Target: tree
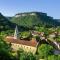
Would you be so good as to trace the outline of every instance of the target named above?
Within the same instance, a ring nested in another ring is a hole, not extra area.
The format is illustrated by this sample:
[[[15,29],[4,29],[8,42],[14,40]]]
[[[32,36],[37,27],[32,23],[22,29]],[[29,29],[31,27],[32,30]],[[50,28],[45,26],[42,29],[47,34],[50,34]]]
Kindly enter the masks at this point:
[[[2,38],[1,36],[0,39],[0,60],[12,60],[12,56],[13,57],[10,53],[11,50],[10,45],[7,44]]]
[[[49,55],[52,55],[53,53],[53,47],[47,44],[40,44],[42,45],[38,47],[38,54],[39,54],[41,58],[45,58]]]
[[[39,36],[36,36],[37,43],[38,42],[42,41],[41,40]]]
[[[52,56],[48,56],[48,60],[60,60],[60,56],[58,55],[50,55]]]
[[[21,49],[19,49],[18,54],[18,58],[17,56],[18,60],[36,60],[36,56],[29,52],[26,52]]]
[[[30,32],[26,31],[22,32],[21,31],[20,38],[22,39],[26,39],[30,40],[32,36]]]

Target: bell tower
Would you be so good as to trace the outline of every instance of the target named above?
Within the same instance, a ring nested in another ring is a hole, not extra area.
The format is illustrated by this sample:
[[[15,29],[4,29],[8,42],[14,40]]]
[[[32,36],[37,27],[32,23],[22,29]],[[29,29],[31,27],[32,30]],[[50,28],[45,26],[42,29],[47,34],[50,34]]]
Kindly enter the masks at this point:
[[[18,31],[18,27],[16,26],[14,34],[14,39],[18,39],[18,33],[19,35]]]

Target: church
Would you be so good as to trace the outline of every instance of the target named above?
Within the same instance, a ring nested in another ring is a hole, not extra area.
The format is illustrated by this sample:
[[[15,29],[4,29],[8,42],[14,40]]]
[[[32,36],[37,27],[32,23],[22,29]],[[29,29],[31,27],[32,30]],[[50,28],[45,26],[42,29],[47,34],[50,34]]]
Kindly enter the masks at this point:
[[[30,41],[26,40],[20,40],[18,37],[18,29],[16,25],[14,36],[7,36],[5,39],[6,42],[11,44],[11,47],[13,51],[19,51],[17,50],[22,49],[27,52],[31,52],[31,53],[35,54],[37,49],[38,43],[35,38],[32,38]]]

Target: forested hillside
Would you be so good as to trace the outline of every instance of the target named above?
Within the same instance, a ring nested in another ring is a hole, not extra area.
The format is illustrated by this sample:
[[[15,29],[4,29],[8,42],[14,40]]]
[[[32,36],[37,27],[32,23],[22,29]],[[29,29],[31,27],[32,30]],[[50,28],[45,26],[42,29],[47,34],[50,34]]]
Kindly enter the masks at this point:
[[[27,30],[25,29],[29,30],[27,29],[32,28],[35,26],[40,26],[53,27],[60,26],[60,22],[57,21],[57,19],[53,19],[53,17],[47,16],[47,14],[46,13],[38,12],[30,12],[26,13],[19,13],[17,14],[13,17],[12,18],[8,17],[8,18],[3,16],[0,12],[0,31],[8,30],[11,29],[15,28],[16,24],[21,28],[18,29],[23,30]]]
[[[8,30],[13,28],[14,26],[15,25],[11,22],[5,17],[0,13],[0,31]]]
[[[46,13],[38,12],[29,12],[27,13],[19,13],[14,16],[11,21],[14,23],[18,24],[20,26],[30,27],[39,26],[46,26],[50,27],[49,26],[51,27],[54,26],[52,27],[59,26],[60,24],[57,20],[53,19],[53,17],[47,16],[47,14]]]

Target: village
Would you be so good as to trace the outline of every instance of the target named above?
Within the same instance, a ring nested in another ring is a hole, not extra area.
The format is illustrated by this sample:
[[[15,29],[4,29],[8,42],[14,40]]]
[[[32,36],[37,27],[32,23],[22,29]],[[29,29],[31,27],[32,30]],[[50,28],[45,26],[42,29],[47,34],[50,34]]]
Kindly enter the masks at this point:
[[[18,32],[18,27],[16,25],[15,32],[13,36],[11,35],[11,36],[6,36],[5,41],[12,44],[11,47],[13,51],[16,51],[19,50],[20,48],[23,49],[24,51],[26,51],[26,52],[31,52],[31,53],[35,54],[38,48],[38,47],[41,44],[41,42],[43,43],[44,42],[49,44],[54,47],[55,49],[54,49],[54,53],[56,55],[60,54],[60,42],[54,40],[55,37],[56,37],[57,34],[60,35],[59,33],[56,32],[53,32],[51,34],[49,34],[48,38],[44,35],[44,32],[31,31],[32,36],[34,36],[31,38],[31,40],[24,40],[23,39],[21,40],[19,39],[19,37],[18,37],[18,33],[20,33]],[[38,40],[35,37],[38,36],[39,38]],[[39,40],[39,39],[41,39]]]
[[[0,3],[0,60],[60,60],[60,12],[59,14],[60,10],[60,1],[58,0],[1,0]]]

